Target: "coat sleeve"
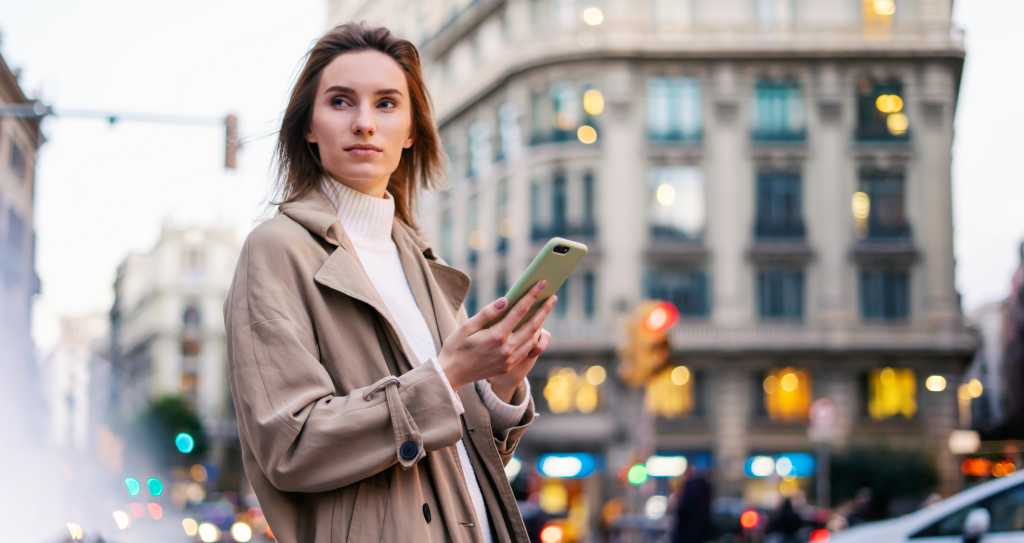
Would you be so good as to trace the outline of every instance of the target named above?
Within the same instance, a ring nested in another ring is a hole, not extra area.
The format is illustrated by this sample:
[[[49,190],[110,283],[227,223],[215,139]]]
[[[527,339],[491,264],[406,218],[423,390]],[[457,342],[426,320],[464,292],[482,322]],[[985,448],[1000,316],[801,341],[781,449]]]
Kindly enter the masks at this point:
[[[430,451],[452,445],[462,437],[461,424],[441,374],[426,364],[397,377],[390,376],[370,385],[340,395],[318,357],[311,324],[300,301],[295,277],[290,277],[286,247],[278,254],[267,255],[266,247],[252,243],[252,235],[245,245],[224,307],[231,389],[243,446],[249,449],[269,483],[285,492],[320,492],[347,486],[397,465],[410,468]]]

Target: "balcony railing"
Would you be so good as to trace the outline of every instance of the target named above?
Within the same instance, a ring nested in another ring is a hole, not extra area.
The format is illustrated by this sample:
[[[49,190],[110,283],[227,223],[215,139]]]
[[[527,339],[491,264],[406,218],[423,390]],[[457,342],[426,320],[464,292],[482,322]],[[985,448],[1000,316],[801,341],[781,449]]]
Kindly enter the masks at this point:
[[[864,241],[909,241],[912,237],[912,230],[911,225],[907,223],[893,224],[875,224],[869,223]]]
[[[805,129],[769,128],[754,128],[751,133],[752,141],[759,143],[802,143],[806,141],[807,137],[807,133]]]
[[[647,135],[648,141],[658,143],[681,144],[686,144],[693,145],[701,143],[703,136],[703,131],[699,129],[695,130],[691,130],[673,129],[675,130],[661,131],[648,130]]]

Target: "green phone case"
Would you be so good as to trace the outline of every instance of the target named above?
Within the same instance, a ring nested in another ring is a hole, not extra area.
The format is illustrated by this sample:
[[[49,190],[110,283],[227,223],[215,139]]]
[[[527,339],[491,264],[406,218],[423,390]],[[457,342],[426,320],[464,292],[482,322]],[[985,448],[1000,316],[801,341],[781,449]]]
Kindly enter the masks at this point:
[[[505,296],[508,301],[506,308],[489,326],[501,320],[507,313],[529,290],[535,284],[542,279],[546,279],[548,284],[542,292],[537,301],[530,309],[526,315],[514,328],[517,329],[530,319],[541,306],[547,298],[554,294],[564,283],[588,250],[585,244],[559,237],[555,237],[550,239],[534,258],[520,277],[511,287]],[[568,251],[564,253],[556,252],[555,248],[560,246],[567,247]]]

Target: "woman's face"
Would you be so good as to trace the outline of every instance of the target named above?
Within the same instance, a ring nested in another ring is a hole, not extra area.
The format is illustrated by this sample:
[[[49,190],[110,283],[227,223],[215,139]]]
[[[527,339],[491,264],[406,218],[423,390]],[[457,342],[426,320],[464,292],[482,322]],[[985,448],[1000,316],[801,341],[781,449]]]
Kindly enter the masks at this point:
[[[380,197],[385,193],[390,175],[397,169],[403,148],[412,147],[412,110],[405,74],[397,62],[386,54],[373,50],[343,53],[333,59],[322,72],[316,94],[311,125],[306,137],[308,142],[318,145],[320,157],[324,168],[333,178],[358,191]]]

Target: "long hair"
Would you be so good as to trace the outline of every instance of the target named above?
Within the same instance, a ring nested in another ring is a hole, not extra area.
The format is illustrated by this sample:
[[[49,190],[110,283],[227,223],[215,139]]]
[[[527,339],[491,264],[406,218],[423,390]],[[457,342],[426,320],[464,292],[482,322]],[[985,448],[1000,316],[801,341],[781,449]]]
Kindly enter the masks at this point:
[[[411,42],[396,37],[385,27],[370,28],[364,23],[346,23],[330,30],[319,39],[307,54],[305,63],[292,90],[282,121],[275,150],[277,162],[276,204],[292,202],[317,189],[325,173],[317,146],[308,142],[305,137],[311,125],[316,94],[323,69],[337,56],[349,52],[375,49],[393,58],[404,72],[411,98],[413,146],[403,149],[398,166],[389,179],[387,190],[394,199],[397,218],[417,229],[413,214],[415,197],[420,185],[433,190],[442,171],[443,160],[440,141],[433,118],[430,98],[423,79],[419,53]]]

